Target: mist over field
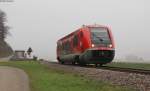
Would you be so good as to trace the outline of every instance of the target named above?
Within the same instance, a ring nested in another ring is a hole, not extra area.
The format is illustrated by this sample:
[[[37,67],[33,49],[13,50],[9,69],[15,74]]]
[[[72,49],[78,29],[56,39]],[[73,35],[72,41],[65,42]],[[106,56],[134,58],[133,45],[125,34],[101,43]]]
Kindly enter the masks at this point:
[[[112,30],[115,39],[116,49],[116,59],[126,58],[129,55],[133,55],[131,58],[135,56],[144,60],[150,60],[150,35],[150,9],[149,0],[14,0],[14,2],[7,2],[9,3],[0,2],[0,9],[7,14],[7,20],[8,24],[11,28],[10,30],[11,36],[8,36],[7,41],[12,47],[15,50],[27,50],[30,45],[33,50],[35,55],[39,56],[41,58],[49,59],[53,60],[56,59],[56,44],[57,40],[81,27],[84,23],[86,25],[93,24],[98,24],[105,25],[109,26]]]

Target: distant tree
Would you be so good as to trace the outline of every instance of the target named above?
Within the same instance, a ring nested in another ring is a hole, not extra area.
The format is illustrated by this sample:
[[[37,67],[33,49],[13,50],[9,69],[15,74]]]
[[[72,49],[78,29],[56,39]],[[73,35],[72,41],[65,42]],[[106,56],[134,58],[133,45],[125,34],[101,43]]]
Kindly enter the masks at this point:
[[[135,55],[129,54],[131,55],[127,55],[125,58],[126,60],[131,61],[141,61],[145,60],[141,57]]]
[[[6,18],[6,14],[2,11],[0,9],[0,40],[4,40],[6,37],[8,33],[9,27],[5,25],[7,24],[5,24],[7,20]]]

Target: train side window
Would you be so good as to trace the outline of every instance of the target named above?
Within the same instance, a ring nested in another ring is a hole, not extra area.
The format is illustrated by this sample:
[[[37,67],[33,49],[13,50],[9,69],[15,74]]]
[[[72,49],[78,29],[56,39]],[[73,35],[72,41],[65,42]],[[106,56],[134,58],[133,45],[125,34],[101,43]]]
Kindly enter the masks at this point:
[[[57,45],[57,50],[59,50],[59,45]]]
[[[66,43],[66,50],[70,50],[70,44],[68,40]]]
[[[68,51],[69,49],[70,51],[70,42],[68,41],[64,43],[64,50]]]
[[[73,46],[77,46],[78,44],[78,36],[76,34],[73,39]]]
[[[62,45],[62,49],[64,50],[64,42]]]
[[[63,49],[60,47],[62,46],[59,42],[58,46],[58,50],[59,50]]]
[[[59,51],[60,50],[62,49],[60,44],[58,47]]]
[[[83,36],[83,32],[80,33],[81,39]]]
[[[64,46],[64,50],[67,50],[67,42],[65,42]]]

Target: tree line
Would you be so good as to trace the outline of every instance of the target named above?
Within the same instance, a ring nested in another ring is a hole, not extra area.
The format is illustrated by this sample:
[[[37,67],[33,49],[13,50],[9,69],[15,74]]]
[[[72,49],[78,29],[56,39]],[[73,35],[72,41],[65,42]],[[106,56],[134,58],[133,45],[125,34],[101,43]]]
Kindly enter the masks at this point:
[[[7,21],[5,11],[4,13],[1,9],[0,11],[0,41],[4,41],[4,40],[6,37],[8,33],[9,28],[6,24]]]

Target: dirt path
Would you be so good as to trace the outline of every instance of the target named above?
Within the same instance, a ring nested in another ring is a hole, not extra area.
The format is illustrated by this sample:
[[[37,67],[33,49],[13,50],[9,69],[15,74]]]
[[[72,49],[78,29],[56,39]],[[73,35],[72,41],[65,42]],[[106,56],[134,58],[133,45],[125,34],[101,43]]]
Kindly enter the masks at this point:
[[[20,69],[11,67],[4,66],[0,66],[0,91],[29,91],[29,86],[28,77],[24,71]]]
[[[0,62],[5,62],[9,61],[12,56],[11,54],[11,56],[0,58]]]

